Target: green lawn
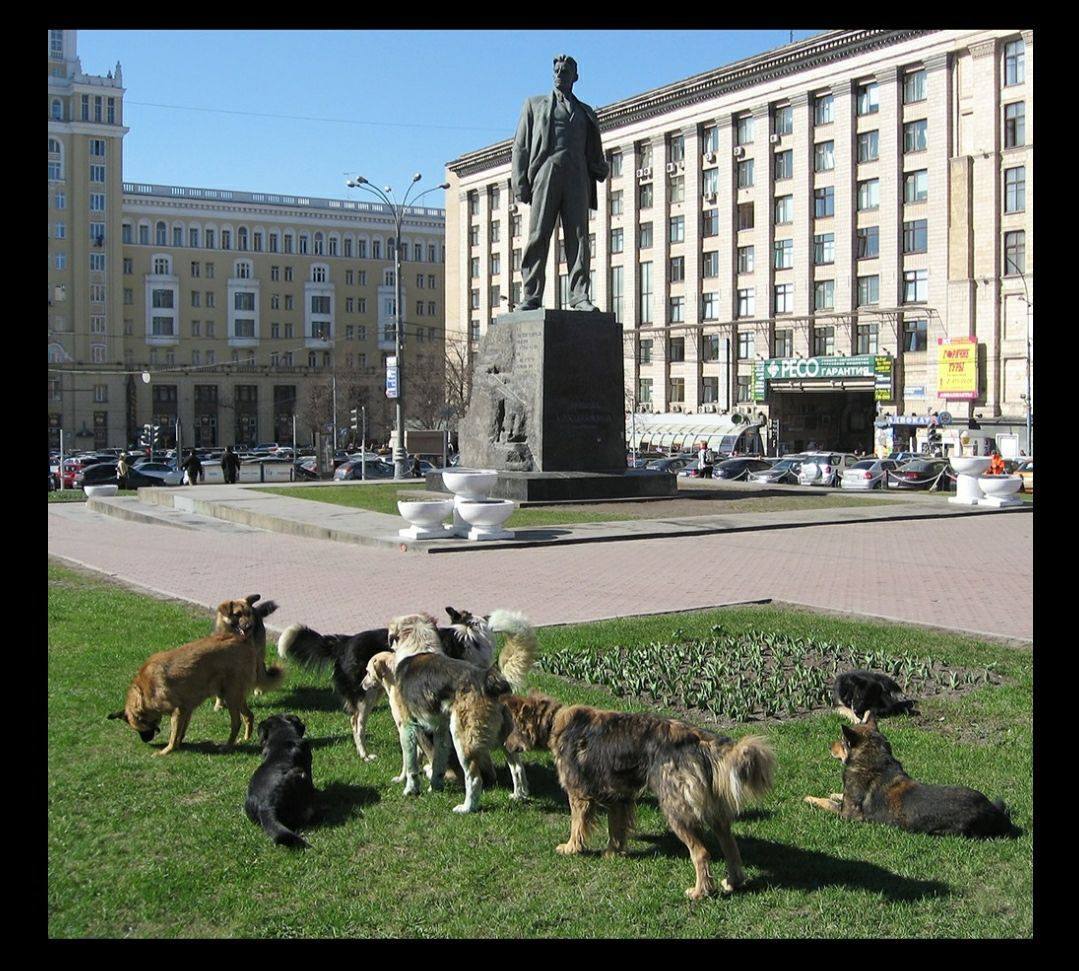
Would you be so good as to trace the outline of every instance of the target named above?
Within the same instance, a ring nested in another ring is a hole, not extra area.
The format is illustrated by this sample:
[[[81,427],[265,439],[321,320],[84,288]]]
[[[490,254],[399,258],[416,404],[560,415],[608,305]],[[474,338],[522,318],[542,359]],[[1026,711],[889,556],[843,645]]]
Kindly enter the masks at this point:
[[[87,497],[81,488],[76,489],[69,489],[59,490],[48,493],[48,500],[50,503],[59,502],[81,502],[85,501]],[[119,490],[115,495],[122,496],[137,496],[137,490]]]
[[[508,775],[499,754],[500,787],[484,794],[482,812],[464,818],[450,811],[461,795],[454,789],[409,800],[389,778],[399,770],[399,750],[388,709],[380,705],[368,725],[375,762],[360,762],[327,676],[291,672],[283,690],[251,699],[256,718],[291,710],[306,720],[325,817],[322,825],[307,831],[313,848],[302,854],[275,847],[241,812],[246,786],[260,758],[251,742],[226,755],[215,748],[227,735],[229,717],[205,704],[192,721],[184,747],[161,760],[129,728],[104,716],[121,706],[128,682],[146,656],[208,632],[210,615],[182,604],[156,600],[49,565],[49,932],[51,936],[434,937],[1028,937],[1032,935],[1032,654],[967,638],[765,607],[632,619],[541,630],[542,650],[627,645],[669,638],[679,628],[686,636],[706,636],[716,622],[731,634],[752,628],[855,643],[862,649],[931,654],[953,665],[979,667],[995,662],[1006,683],[923,704],[919,719],[889,719],[883,727],[908,772],[927,782],[969,784],[1006,801],[1024,834],[1018,840],[981,843],[908,834],[888,827],[851,824],[802,804],[802,796],[839,790],[839,765],[827,753],[840,723],[831,713],[765,727],[780,762],[774,791],[734,826],[752,886],[730,898],[691,903],[682,894],[692,881],[692,865],[649,797],[642,801],[628,859],[560,858],[553,847],[568,835],[568,809],[546,752],[526,756],[533,799],[519,806],[508,799]],[[531,683],[566,700],[627,709],[642,707],[593,688],[534,673]],[[601,850],[606,838],[602,826],[590,845]],[[738,724],[736,736],[762,727]]]

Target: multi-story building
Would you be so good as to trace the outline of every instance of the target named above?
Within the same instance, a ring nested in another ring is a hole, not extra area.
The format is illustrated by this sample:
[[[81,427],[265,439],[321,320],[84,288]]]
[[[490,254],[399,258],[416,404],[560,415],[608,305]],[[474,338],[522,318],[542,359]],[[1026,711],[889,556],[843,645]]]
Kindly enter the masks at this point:
[[[144,423],[159,425],[170,444],[179,420],[184,444],[213,445],[293,440],[293,417],[300,414],[297,436],[301,445],[332,416],[331,388],[337,387],[339,427],[346,427],[349,405],[366,404],[371,437],[387,434],[393,417],[385,396],[385,359],[394,353],[396,230],[391,210],[384,204],[137,183],[123,179],[123,86],[120,66],[103,78],[83,74],[75,51],[76,31],[49,30],[49,446],[56,447],[63,428],[66,448],[130,445]],[[405,211],[400,243],[402,309],[405,364],[419,379],[410,386],[409,409],[434,410],[441,403],[444,326],[444,210],[413,206]]]
[[[1020,30],[847,30],[829,32],[600,108],[597,113],[611,173],[590,220],[594,302],[624,324],[627,410],[653,413],[636,423],[651,436],[662,413],[666,445],[695,442],[734,416],[773,421],[774,441],[788,447],[874,448],[874,427],[888,426],[888,444],[905,444],[932,413],[948,411],[962,428],[975,419],[983,428],[1017,432],[1026,448],[1033,253],[1033,33]],[[473,346],[493,319],[520,300],[520,256],[527,234],[527,206],[514,203],[510,178],[510,140],[462,156],[448,164],[447,338]],[[564,306],[565,266],[561,244],[550,253],[544,306]]]

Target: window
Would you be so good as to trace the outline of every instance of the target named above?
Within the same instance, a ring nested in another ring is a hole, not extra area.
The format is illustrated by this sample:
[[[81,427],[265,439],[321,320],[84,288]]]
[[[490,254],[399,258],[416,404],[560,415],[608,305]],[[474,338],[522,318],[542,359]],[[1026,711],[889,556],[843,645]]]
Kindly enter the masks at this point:
[[[748,202],[738,205],[737,212],[737,227],[739,231],[750,229],[754,228],[754,203]]]
[[[491,243],[496,243],[500,241],[500,221],[491,221],[489,234]]]
[[[813,333],[813,356],[832,356],[835,352],[835,326],[823,326],[814,328]]]
[[[718,334],[709,334],[702,337],[701,357],[702,361],[708,362],[719,360],[720,338]]]
[[[330,297],[327,295],[313,295],[311,298],[311,312],[314,314],[322,314],[327,315],[331,313],[330,306]],[[237,294],[237,298],[244,295]]]
[[[754,160],[750,159],[737,163],[737,184],[739,188],[745,188],[752,187],[754,183]]]
[[[905,352],[924,352],[927,348],[927,320],[923,319],[904,320],[903,329],[903,348]]]
[[[479,257],[472,257],[470,260],[470,271],[469,276],[473,279],[478,278],[480,274],[480,262]]]
[[[479,225],[473,225],[469,227],[469,244],[474,247],[479,245]]]
[[[857,115],[862,116],[879,112],[878,85],[876,82],[869,82],[865,84],[857,87]]]
[[[834,158],[834,141],[825,141],[827,142],[816,143],[814,149],[814,171],[818,173],[834,170],[835,165]]]
[[[908,72],[904,77],[903,96],[903,104],[909,104],[924,101],[926,97],[926,73],[923,69]]]
[[[621,321],[624,295],[624,269],[621,265],[610,268],[610,312],[615,315],[616,320]]]
[[[879,257],[879,226],[858,228],[856,235],[856,259],[869,259]]]
[[[707,169],[702,172],[702,196],[706,197],[718,195],[718,177],[719,171],[717,167],[711,169]]]
[[[754,272],[754,246],[748,246],[738,247],[737,252],[737,273],[750,273]],[[718,273],[718,253],[716,253],[717,259],[717,275]]]
[[[879,130],[870,131],[859,133],[857,137],[857,159],[858,163],[862,163],[876,161],[879,157]]]
[[[814,310],[833,310],[835,305],[834,302],[834,280],[824,280],[822,281],[816,281],[814,285]]]
[[[859,276],[857,279],[857,306],[873,305],[879,303],[879,276],[874,275],[872,276]]]
[[[773,269],[788,269],[793,267],[793,239],[785,239],[781,240],[775,240],[773,246]]]
[[[926,169],[913,172],[906,173],[904,177],[904,203],[910,203],[924,202],[928,196],[928,173]]]
[[[652,356],[653,342],[650,338],[649,340],[642,340],[638,341],[638,345],[639,363],[646,364],[652,363]]]
[[[751,385],[752,377],[740,375],[737,378],[737,401],[740,403],[751,401]]]
[[[105,170],[105,165],[92,164],[89,166],[90,174],[90,182],[104,183],[106,181]]]
[[[718,402],[718,377],[706,377],[702,378],[702,403],[714,403]]]
[[[1011,213],[1025,211],[1025,167],[1021,166],[1005,170],[1005,213]]]
[[[639,209],[647,209],[652,207],[653,203],[653,183],[646,183],[639,186]]]
[[[780,135],[788,135],[793,133],[793,108],[790,106],[783,106],[775,109],[773,121],[773,132]]]
[[[124,275],[133,275],[133,260],[130,258],[123,258],[123,271]]]
[[[138,228],[138,239],[139,245],[150,245],[149,230],[149,226],[145,224],[140,224]]]
[[[1004,233],[1005,276],[1016,275],[1025,272],[1025,231],[1016,231]]]
[[[719,276],[719,256],[718,251],[710,251],[702,254],[702,277],[706,279],[711,278],[715,278]]]
[[[252,271],[252,263],[245,261],[237,261],[234,266],[235,273],[235,277],[239,279],[250,279]],[[313,279],[317,280],[317,276],[313,273]]]
[[[903,254],[923,253],[927,252],[927,220],[905,221],[903,225]]]
[[[66,268],[66,254],[62,252],[55,253],[55,269],[62,270]]]
[[[678,363],[685,361],[685,337],[679,337],[677,338],[671,338],[669,344],[669,361]]]
[[[779,284],[774,286],[774,312],[777,314],[794,312],[794,284]]]
[[[685,258],[681,256],[676,257],[672,257],[669,264],[670,272],[670,282],[682,282],[685,278]]]
[[[205,265],[205,275],[207,279],[213,279],[215,274],[215,265],[211,262],[207,262]],[[291,279],[291,271],[290,268],[286,274],[286,279]]]
[[[190,303],[191,307],[195,308],[200,307],[200,299],[201,295],[200,291],[192,291],[190,295]]]
[[[834,100],[832,94],[826,94],[816,97],[814,104],[814,122],[815,126],[819,126],[833,123],[833,106]]]
[[[653,284],[652,279],[652,262],[644,262],[639,264],[640,272],[639,317],[640,323],[644,324],[653,322],[652,307]]]
[[[152,316],[152,336],[173,336],[173,317],[169,316]]]
[[[1025,83],[1025,45],[1023,40],[1016,40],[1005,45],[1004,63],[1005,87]]]
[[[792,223],[794,214],[793,195],[775,197],[775,224],[778,225]]]
[[[857,211],[869,211],[879,209],[879,179],[872,179],[858,182],[857,187]]]
[[[754,139],[754,119],[752,115],[745,115],[736,119],[736,145],[744,145],[752,143]]]
[[[469,215],[475,216],[479,214],[479,200],[477,191],[472,191],[468,193],[468,207]]]
[[[238,292],[234,294],[234,310],[253,312],[255,308],[255,297],[254,293],[248,292]]]
[[[500,261],[500,255],[496,253],[491,253],[489,261],[489,274],[493,276],[496,275],[500,275],[501,270]]]
[[[737,335],[737,359],[741,361],[746,360],[753,360],[755,356],[755,335],[753,331],[739,331]]]
[[[669,218],[669,242],[674,243],[681,243],[685,241],[685,219],[682,215]]]
[[[878,354],[879,324],[875,323],[857,324],[856,339],[856,354]]]
[[[237,319],[234,321],[235,331],[235,337],[240,338],[255,338],[254,323],[254,319]]]
[[[719,310],[718,293],[711,291],[702,294],[701,317],[705,320],[714,320],[718,319]]]
[[[188,245],[193,248],[199,248],[199,232],[198,228],[189,228],[188,235]]]
[[[707,238],[718,236],[719,232],[719,222],[718,209],[713,208],[702,211],[702,237]],[[739,209],[741,214],[741,205]]]
[[[793,330],[787,329],[778,329],[774,332],[773,349],[773,357],[780,358],[785,358],[793,356]]]
[[[755,288],[746,288],[737,290],[737,317],[742,318],[753,317],[755,313]]]
[[[611,215],[623,215],[623,190],[619,190],[611,193],[610,202],[610,207]]]
[[[89,153],[91,156],[104,158],[106,154],[106,142],[102,139],[90,139],[89,144]]]
[[[63,222],[57,222],[55,226],[54,237],[59,240],[66,238],[66,224]]]
[[[153,289],[151,295],[152,297],[151,304],[153,308],[170,309],[174,307],[174,292],[170,289]]]
[[[1004,106],[1004,135],[1005,147],[1017,147],[1025,145],[1025,102],[1018,102]]]
[[[669,184],[669,200],[671,204],[675,204],[684,202],[685,188],[685,181],[684,176],[671,176]]]
[[[620,227],[610,230],[610,251],[612,254],[624,252],[624,230]],[[519,268],[519,260],[515,260],[514,270]],[[516,249],[514,252],[519,253]]]
[[[926,150],[927,120],[923,119],[903,124],[903,135],[904,153],[918,152]]]
[[[718,126],[714,125],[703,125],[701,132],[701,146],[702,154],[713,153],[717,153],[719,146],[719,137]]]
[[[826,218],[834,216],[834,186],[828,186],[820,188],[814,190],[814,216],[817,218]]]
[[[829,265],[834,263],[835,257],[835,234],[833,233],[814,235],[814,265]]]
[[[637,400],[642,403],[648,402],[652,402],[652,393],[653,379],[649,378],[638,378],[638,393]]]
[[[640,167],[644,169],[650,169],[653,164],[653,148],[651,142],[639,142],[636,147]]]
[[[774,180],[778,181],[793,178],[793,150],[789,150],[774,154]]]
[[[653,245],[653,241],[652,222],[639,224],[638,245],[639,249],[650,249]]]

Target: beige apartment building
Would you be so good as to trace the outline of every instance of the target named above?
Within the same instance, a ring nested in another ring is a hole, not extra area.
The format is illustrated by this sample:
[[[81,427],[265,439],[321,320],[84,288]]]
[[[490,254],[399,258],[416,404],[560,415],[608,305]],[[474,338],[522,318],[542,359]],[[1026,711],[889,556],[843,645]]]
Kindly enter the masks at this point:
[[[138,183],[123,177],[123,85],[120,64],[105,77],[84,75],[76,53],[76,31],[49,30],[49,442],[55,448],[63,429],[65,448],[116,447],[135,442],[144,424],[158,425],[170,445],[179,421],[184,445],[293,443],[293,416],[300,445],[310,443],[312,429],[331,422],[335,386],[338,428],[347,428],[351,405],[366,407],[370,438],[386,438],[393,414],[385,395],[386,358],[394,353],[396,229],[390,208],[376,203]],[[413,374],[408,408],[432,411],[442,403],[444,324],[444,210],[411,206],[404,214],[400,244],[405,381]]]
[[[1033,32],[1017,30],[839,30],[826,33],[597,109],[611,174],[591,216],[593,300],[624,324],[626,400],[637,442],[684,446],[730,429],[731,421],[768,421],[772,447],[881,448],[912,444],[934,411],[951,413],[954,429],[975,421],[985,430],[1017,433],[1025,449],[1033,295]],[[528,207],[512,199],[509,140],[462,156],[448,164],[446,341],[460,340],[473,348],[494,318],[518,302]],[[544,306],[564,306],[565,263],[550,253]]]

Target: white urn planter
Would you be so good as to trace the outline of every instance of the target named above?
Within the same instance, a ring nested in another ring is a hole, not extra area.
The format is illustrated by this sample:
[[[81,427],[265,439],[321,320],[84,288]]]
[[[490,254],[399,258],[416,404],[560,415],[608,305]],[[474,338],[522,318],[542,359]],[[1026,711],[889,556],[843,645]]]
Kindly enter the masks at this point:
[[[398,508],[402,517],[410,523],[409,527],[400,529],[398,533],[399,537],[416,540],[453,537],[453,532],[442,525],[442,520],[449,515],[454,508],[454,499],[434,500],[398,501]]]
[[[111,484],[83,486],[84,493],[88,498],[112,496],[116,495],[118,491],[118,485]]]
[[[455,514],[459,514],[469,528],[465,535],[467,539],[475,541],[499,539],[512,539],[515,533],[501,528],[516,508],[516,502],[508,499],[473,499],[457,498],[455,508]]]
[[[979,500],[979,504],[998,508],[1024,505],[1023,501],[1014,495],[1022,488],[1022,480],[1019,476],[1011,475],[982,475],[978,481],[979,486],[984,494],[984,498]]]
[[[976,505],[986,497],[979,484],[980,478],[990,464],[990,458],[982,456],[960,456],[950,458],[950,464],[957,474],[957,482],[956,495],[948,500],[951,504]]]
[[[451,529],[451,535],[467,537],[473,527],[461,517],[459,507],[460,503],[467,500],[486,500],[497,481],[498,474],[496,470],[461,469],[443,469],[442,480],[445,487],[454,493],[453,518]]]

